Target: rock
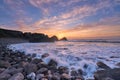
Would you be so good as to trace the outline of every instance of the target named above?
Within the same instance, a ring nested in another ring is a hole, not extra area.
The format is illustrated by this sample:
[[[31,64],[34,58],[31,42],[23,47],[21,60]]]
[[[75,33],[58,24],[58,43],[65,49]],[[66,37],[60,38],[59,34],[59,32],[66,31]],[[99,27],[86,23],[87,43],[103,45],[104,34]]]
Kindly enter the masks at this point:
[[[86,69],[88,68],[88,64],[84,64],[83,68]]]
[[[35,80],[36,74],[33,72],[27,75],[27,79],[34,80]]]
[[[76,78],[76,80],[84,80],[84,77],[82,75],[78,75]]]
[[[60,80],[60,74],[56,72],[54,73],[53,74],[51,78],[51,80]]]
[[[120,62],[115,65],[119,67],[120,67]]]
[[[19,73],[15,74],[10,78],[7,80],[23,80],[24,79],[24,75],[22,73]]]
[[[6,73],[1,73],[0,76],[0,80],[7,80],[12,76],[10,74]]]
[[[57,67],[58,63],[54,60],[52,58],[48,64],[48,66],[53,66]]]
[[[37,74],[36,79],[37,80],[41,80],[44,76],[44,74]]]
[[[68,75],[69,71],[68,68],[63,66],[59,66],[61,67],[58,67],[58,70],[60,74],[67,73]]]
[[[4,72],[12,75],[18,73],[22,72],[21,73],[23,72],[23,68],[19,68],[17,69],[13,67],[14,68],[9,68],[4,71]]]
[[[5,68],[0,68],[0,75],[4,70],[5,72]]]
[[[48,65],[45,63],[43,62],[38,63],[37,65],[39,69],[42,68],[48,68]]]
[[[109,58],[120,58],[119,56],[112,56]]]
[[[77,71],[73,70],[71,72],[71,76],[78,76],[78,75]]]
[[[111,68],[102,62],[97,62],[97,66],[104,69],[111,69]]]
[[[63,73],[61,77],[61,80],[69,80],[70,78],[71,77],[67,74],[65,73]]]
[[[114,80],[120,80],[120,68],[114,68],[116,69],[103,70],[98,71],[94,73],[94,76],[95,80],[104,80],[108,78],[110,78]]]
[[[0,68],[7,68],[11,66],[11,65],[8,61],[4,61],[0,60]]]
[[[107,78],[102,79],[104,80],[114,80],[114,79],[107,77]]]
[[[33,53],[32,55],[32,59],[33,58],[37,56],[36,53]]]
[[[46,53],[42,55],[41,58],[45,58],[49,56],[49,55],[50,54]]]
[[[67,41],[67,38],[66,37],[62,37],[64,38],[60,39],[60,41]]]
[[[42,68],[38,70],[37,73],[38,74],[48,74],[48,69],[46,68]]]
[[[24,68],[24,71],[28,74],[30,74],[32,72],[36,72],[38,68],[37,69],[37,65],[32,63],[28,63]]]
[[[36,59],[33,59],[31,63],[36,64],[37,64],[41,62],[44,62],[40,59],[34,58]]]
[[[83,73],[82,69],[78,69],[78,73],[79,75],[83,75]]]

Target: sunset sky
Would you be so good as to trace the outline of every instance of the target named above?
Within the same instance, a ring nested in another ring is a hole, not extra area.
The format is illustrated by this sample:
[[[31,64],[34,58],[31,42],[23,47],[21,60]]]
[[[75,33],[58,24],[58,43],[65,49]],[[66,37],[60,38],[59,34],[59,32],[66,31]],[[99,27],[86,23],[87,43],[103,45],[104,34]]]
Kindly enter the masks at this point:
[[[120,0],[0,0],[0,28],[10,29],[15,30],[19,30],[25,32],[31,32],[44,33],[50,36],[55,35],[59,36],[57,37],[59,38],[66,37],[69,39],[93,39],[116,38],[120,38]]]

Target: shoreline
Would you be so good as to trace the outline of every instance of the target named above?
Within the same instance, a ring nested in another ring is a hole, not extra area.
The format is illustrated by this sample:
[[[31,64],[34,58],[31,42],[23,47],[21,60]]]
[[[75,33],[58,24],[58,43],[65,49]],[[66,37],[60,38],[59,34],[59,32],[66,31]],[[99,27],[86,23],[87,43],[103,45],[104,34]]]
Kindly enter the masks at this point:
[[[86,80],[83,78],[84,72],[81,70],[76,71],[73,67],[73,69],[71,69],[71,73],[69,70],[68,72],[68,68],[63,66],[57,67],[58,63],[55,61],[51,59],[49,63],[47,64],[46,64],[41,60],[43,59],[39,59],[35,58],[36,56],[36,54],[30,55],[26,55],[26,54],[19,51],[15,51],[15,52],[11,50],[6,48],[6,46],[11,44],[13,44],[9,42],[9,44],[2,44],[0,48],[0,80],[15,80],[16,78],[22,80],[40,80],[38,79],[43,80]],[[109,66],[108,66],[103,63],[101,63],[97,64],[101,66],[100,64],[104,65],[105,70],[101,72],[101,70],[94,73],[94,78],[96,79],[85,79],[88,80],[105,80],[109,79],[112,80],[118,80],[120,79],[119,75],[120,71],[120,68],[116,69],[110,69]],[[115,77],[117,77],[118,78],[114,79],[114,77],[110,77],[112,76],[108,74],[108,72],[112,72]],[[45,55],[44,54],[42,58],[44,58],[48,57],[48,54]],[[114,73],[118,72],[117,73],[117,74]],[[69,74],[70,72],[70,76]],[[14,43],[15,45],[15,42]],[[101,75],[102,74],[104,75]]]

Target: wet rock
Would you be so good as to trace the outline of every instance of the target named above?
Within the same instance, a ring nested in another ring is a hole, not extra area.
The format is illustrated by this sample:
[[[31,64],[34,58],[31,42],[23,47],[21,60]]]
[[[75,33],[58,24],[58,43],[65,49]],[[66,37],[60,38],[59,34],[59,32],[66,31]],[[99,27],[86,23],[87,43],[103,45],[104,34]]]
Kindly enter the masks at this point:
[[[31,63],[37,64],[41,62],[44,62],[40,59],[34,58],[36,59],[33,59]]]
[[[83,68],[86,69],[88,68],[88,64],[84,64]]]
[[[48,65],[45,63],[43,62],[38,63],[37,65],[39,69],[42,68],[48,68]]]
[[[83,73],[82,69],[78,69],[78,73],[79,75],[83,75]]]
[[[71,70],[71,76],[78,76],[78,75],[77,71],[73,68]]]
[[[61,77],[61,80],[69,80],[70,78],[71,77],[67,74],[65,73],[63,73]]]
[[[36,74],[33,72],[27,75],[27,79],[34,80],[35,80]]]
[[[100,68],[107,69],[112,69],[104,63],[102,62],[97,62],[97,66]]]
[[[32,72],[36,72],[38,68],[37,69],[37,65],[32,63],[28,63],[24,68],[24,71],[28,74],[30,74]]]
[[[7,80],[23,80],[24,79],[24,75],[22,73],[19,73],[15,74],[9,79]]]
[[[59,69],[58,70],[60,74],[67,73],[69,73],[69,71],[67,67],[61,66],[57,68]]]
[[[7,68],[11,66],[11,65],[8,61],[4,61],[0,60],[0,68]]]
[[[54,60],[52,58],[48,64],[48,66],[53,66],[57,67],[58,63]]]
[[[120,58],[119,56],[112,56],[109,58]]]
[[[54,73],[53,74],[51,79],[54,80],[60,80],[60,74],[56,72]]]
[[[84,80],[84,77],[81,75],[79,75],[75,77],[76,79],[74,80]]]
[[[120,68],[114,68],[116,69],[103,70],[98,71],[94,73],[95,80],[104,80],[108,78],[110,78],[114,80],[120,80]]]
[[[37,56],[36,53],[34,53],[31,55],[33,59],[35,57]]]
[[[50,54],[46,53],[42,55],[41,58],[45,58],[49,56],[49,55]]]
[[[115,65],[119,67],[120,67],[120,62]]]
[[[5,74],[4,72],[0,74],[0,80],[7,80],[12,76],[10,74],[6,73]]]
[[[46,68],[42,68],[38,70],[37,73],[38,74],[48,74],[48,69]]]

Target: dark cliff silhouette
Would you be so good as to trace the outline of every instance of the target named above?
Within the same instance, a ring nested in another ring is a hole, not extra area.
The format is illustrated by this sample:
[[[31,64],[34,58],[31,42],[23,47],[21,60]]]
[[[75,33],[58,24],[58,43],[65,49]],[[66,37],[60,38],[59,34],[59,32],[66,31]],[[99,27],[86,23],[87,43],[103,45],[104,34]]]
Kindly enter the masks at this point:
[[[56,36],[48,37],[49,36],[42,33],[36,33],[26,32],[24,33],[20,31],[11,30],[3,29],[0,28],[0,38],[19,38],[28,40],[30,42],[51,42],[58,41],[58,38]]]
[[[67,38],[66,37],[62,37],[64,38],[60,39],[60,41],[67,41]]]

